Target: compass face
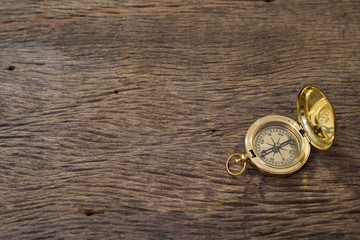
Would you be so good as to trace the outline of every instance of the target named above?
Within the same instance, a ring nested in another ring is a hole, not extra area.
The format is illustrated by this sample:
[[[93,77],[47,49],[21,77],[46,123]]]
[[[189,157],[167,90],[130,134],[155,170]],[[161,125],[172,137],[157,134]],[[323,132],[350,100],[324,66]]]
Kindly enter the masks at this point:
[[[254,147],[256,154],[261,160],[270,165],[276,167],[287,167],[294,164],[300,156],[301,149],[300,148],[300,144],[296,136],[292,132],[285,128],[280,126],[269,126],[260,130],[256,135],[254,139]]]

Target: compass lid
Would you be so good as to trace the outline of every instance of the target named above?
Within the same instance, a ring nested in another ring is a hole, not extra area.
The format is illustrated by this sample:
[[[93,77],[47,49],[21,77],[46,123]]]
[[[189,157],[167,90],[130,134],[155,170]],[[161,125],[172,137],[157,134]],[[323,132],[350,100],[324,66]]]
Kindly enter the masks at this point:
[[[316,87],[312,86],[304,86],[300,91],[297,98],[297,112],[298,118],[306,134],[306,136],[310,143],[315,147],[322,150],[326,150],[332,145],[335,138],[336,132],[335,116],[332,105],[328,99],[322,91]]]

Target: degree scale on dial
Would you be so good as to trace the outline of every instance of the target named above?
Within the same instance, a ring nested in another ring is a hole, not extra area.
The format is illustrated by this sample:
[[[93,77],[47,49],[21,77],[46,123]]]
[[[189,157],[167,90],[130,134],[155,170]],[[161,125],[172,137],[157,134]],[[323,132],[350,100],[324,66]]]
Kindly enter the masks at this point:
[[[266,127],[258,132],[255,137],[254,140],[255,151],[259,158],[266,162],[268,164],[279,167],[291,165],[299,156],[299,143],[295,140],[296,138],[293,133],[284,128],[276,126],[269,126],[271,127]]]

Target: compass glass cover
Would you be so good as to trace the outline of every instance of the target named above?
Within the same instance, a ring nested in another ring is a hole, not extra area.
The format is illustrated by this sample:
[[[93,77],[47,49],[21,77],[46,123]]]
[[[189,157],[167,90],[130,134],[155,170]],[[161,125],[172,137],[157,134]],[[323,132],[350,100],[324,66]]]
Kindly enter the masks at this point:
[[[300,155],[301,151],[301,145],[296,135],[291,131],[284,127],[275,125],[268,125],[259,130],[256,134],[253,142],[255,151],[257,156],[268,165],[273,167],[278,168],[288,167],[294,164],[298,159]]]

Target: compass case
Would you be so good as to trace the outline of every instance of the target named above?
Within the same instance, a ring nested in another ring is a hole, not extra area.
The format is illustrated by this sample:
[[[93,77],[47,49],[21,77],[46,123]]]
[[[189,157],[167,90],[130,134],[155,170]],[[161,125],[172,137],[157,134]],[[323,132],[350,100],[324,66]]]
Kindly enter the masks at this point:
[[[319,149],[324,150],[328,149],[333,143],[335,138],[336,132],[336,125],[335,116],[332,105],[328,99],[322,91],[316,87],[312,86],[304,86],[300,91],[297,98],[297,112],[298,118],[305,132],[305,135],[309,142],[315,147]]]

